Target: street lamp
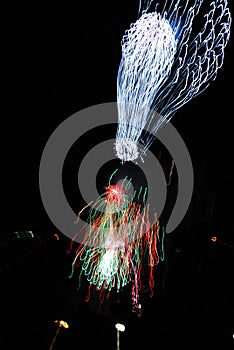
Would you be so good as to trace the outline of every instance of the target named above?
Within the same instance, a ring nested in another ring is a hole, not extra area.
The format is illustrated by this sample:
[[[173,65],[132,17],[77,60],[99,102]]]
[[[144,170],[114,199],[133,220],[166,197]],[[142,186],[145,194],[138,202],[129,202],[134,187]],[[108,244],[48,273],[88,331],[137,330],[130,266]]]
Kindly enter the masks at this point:
[[[119,337],[119,332],[123,332],[125,331],[125,327],[124,325],[120,323],[116,323],[115,326],[117,330],[117,350],[118,350],[120,349],[119,344],[120,344]]]
[[[65,328],[65,329],[69,328],[69,325],[64,321],[60,320],[56,320],[55,323],[56,323],[58,328],[57,329],[52,341],[51,346],[50,344],[49,350],[52,350],[54,346],[54,344],[59,333],[61,328]]]

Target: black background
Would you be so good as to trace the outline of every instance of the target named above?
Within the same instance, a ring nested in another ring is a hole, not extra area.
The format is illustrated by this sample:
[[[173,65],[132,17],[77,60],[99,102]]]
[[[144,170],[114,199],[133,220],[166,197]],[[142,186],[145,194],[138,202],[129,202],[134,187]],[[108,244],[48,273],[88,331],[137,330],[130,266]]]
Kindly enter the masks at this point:
[[[138,2],[129,0],[114,2],[88,2],[81,5],[77,2],[34,2],[20,1],[15,20],[12,9],[3,10],[1,70],[6,82],[4,87],[10,98],[3,113],[2,145],[2,180],[3,227],[1,239],[1,289],[2,349],[13,349],[16,342],[21,349],[48,349],[56,329],[54,320],[63,319],[69,323],[70,329],[61,331],[55,344],[55,349],[93,348],[112,349],[116,348],[116,335],[115,322],[120,321],[126,325],[126,331],[120,334],[121,349],[164,346],[168,345],[179,346],[185,345],[187,349],[201,344],[224,349],[232,349],[233,315],[233,148],[233,130],[232,126],[233,108],[233,34],[225,51],[224,65],[218,72],[217,78],[204,93],[181,108],[171,121],[183,138],[190,153],[194,168],[195,182],[191,206],[184,220],[174,232],[165,238],[165,261],[156,268],[156,281],[154,297],[150,299],[147,290],[142,295],[143,314],[140,319],[130,311],[130,288],[121,293],[119,305],[114,294],[99,313],[97,295],[88,303],[84,303],[85,287],[77,291],[77,278],[69,279],[72,256],[66,253],[70,242],[50,221],[41,202],[38,181],[40,158],[47,140],[58,125],[71,115],[82,109],[96,104],[116,101],[116,76],[121,54],[120,41],[124,31],[136,18]],[[31,239],[16,239],[15,231],[32,230],[36,237]],[[12,100],[12,89],[16,86],[16,98]],[[211,241],[212,235],[218,237],[216,244]],[[58,241],[54,234],[60,236]],[[83,150],[87,147],[84,141]]]

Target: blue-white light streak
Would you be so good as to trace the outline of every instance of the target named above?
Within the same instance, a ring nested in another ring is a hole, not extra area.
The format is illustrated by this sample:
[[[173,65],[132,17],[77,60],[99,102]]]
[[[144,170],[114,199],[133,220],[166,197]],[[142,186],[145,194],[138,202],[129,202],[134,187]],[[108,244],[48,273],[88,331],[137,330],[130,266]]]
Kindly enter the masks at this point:
[[[171,119],[179,108],[201,93],[209,86],[210,82],[216,79],[218,69],[222,67],[224,58],[224,50],[229,40],[231,23],[231,16],[227,0],[215,0],[210,3],[209,11],[204,14],[203,6],[204,0],[179,0],[165,1],[161,10],[158,2],[152,11],[154,0],[140,2],[138,19],[125,33],[122,39],[122,56],[119,67],[117,79],[118,123],[115,146],[117,157],[123,161],[134,161],[143,156],[152,143],[159,128]],[[143,132],[146,127],[151,133],[143,139]],[[196,21],[203,21],[199,30],[195,29]],[[143,145],[140,152],[138,147],[140,141]]]

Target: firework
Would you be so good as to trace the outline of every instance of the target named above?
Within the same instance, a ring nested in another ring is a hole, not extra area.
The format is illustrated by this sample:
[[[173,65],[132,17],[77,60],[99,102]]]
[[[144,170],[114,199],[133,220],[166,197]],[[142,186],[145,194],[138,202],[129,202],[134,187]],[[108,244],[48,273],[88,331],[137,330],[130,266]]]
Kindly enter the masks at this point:
[[[123,161],[134,161],[143,156],[152,143],[159,128],[171,119],[178,109],[202,92],[208,87],[211,81],[215,80],[217,72],[223,63],[224,51],[230,36],[231,16],[227,0],[216,0],[211,2],[208,11],[203,0],[184,1],[180,0],[165,1],[162,8],[158,2],[154,7],[154,0],[140,2],[138,19],[125,33],[121,41],[122,55],[119,67],[117,79],[118,125],[115,146],[117,157]],[[139,141],[144,146],[139,150]],[[145,133],[145,127],[150,133]]]
[[[104,295],[108,295],[113,288],[118,294],[127,284],[132,283],[132,310],[140,310],[139,295],[139,291],[141,288],[141,277],[147,275],[150,290],[152,297],[154,284],[153,269],[163,258],[163,237],[160,233],[160,224],[155,213],[153,222],[150,213],[149,206],[146,202],[147,189],[141,189],[142,197],[142,202],[139,202],[139,193],[134,192],[131,196],[127,194],[130,182],[126,178],[121,185],[114,185],[110,184],[106,187],[104,192],[92,206],[88,214],[88,218],[83,241],[77,248],[72,266],[72,276],[76,267],[80,267],[80,277],[83,275],[94,289],[100,291],[100,300],[104,301]],[[86,299],[89,300],[89,292]],[[71,245],[70,252],[72,248],[73,240]]]

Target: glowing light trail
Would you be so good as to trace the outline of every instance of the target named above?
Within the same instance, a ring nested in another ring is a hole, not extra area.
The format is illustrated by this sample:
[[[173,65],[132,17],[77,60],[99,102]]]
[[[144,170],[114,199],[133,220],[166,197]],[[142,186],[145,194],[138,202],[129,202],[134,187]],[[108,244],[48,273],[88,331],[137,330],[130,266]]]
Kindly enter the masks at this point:
[[[72,277],[76,267],[80,267],[80,278],[84,275],[87,280],[95,289],[100,291],[100,300],[104,299],[104,293],[108,294],[113,288],[118,292],[129,283],[132,282],[133,286],[133,303],[132,303],[134,311],[140,308],[139,297],[139,291],[141,288],[141,276],[148,273],[148,279],[151,296],[153,295],[154,278],[152,272],[154,268],[163,258],[163,239],[160,234],[160,225],[155,213],[153,224],[149,217],[149,205],[145,203],[146,189],[139,190],[143,193],[143,203],[138,204],[139,193],[134,192],[131,197],[125,193],[129,186],[130,180],[125,179],[121,186],[109,184],[106,188],[104,194],[100,196],[94,204],[88,215],[88,223],[85,228],[85,233],[83,242],[77,248],[72,266],[72,272],[70,277]],[[88,292],[86,300],[88,301],[90,296]],[[72,250],[73,240],[69,252]],[[158,251],[158,244],[160,248]]]
[[[122,39],[122,56],[119,67],[117,79],[118,123],[115,146],[117,157],[123,161],[134,161],[139,157],[143,156],[152,143],[157,132],[161,126],[172,118],[178,109],[202,92],[209,86],[210,82],[216,79],[218,69],[222,67],[224,58],[224,51],[230,36],[231,16],[227,0],[215,0],[211,2],[207,13],[202,0],[175,0],[165,1],[163,7],[157,2],[153,9],[154,0],[140,1],[138,18],[126,32]],[[203,23],[197,30],[196,25],[203,19]],[[143,133],[146,126],[150,134]],[[139,142],[144,146],[139,150]]]

